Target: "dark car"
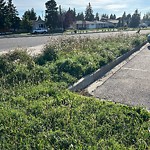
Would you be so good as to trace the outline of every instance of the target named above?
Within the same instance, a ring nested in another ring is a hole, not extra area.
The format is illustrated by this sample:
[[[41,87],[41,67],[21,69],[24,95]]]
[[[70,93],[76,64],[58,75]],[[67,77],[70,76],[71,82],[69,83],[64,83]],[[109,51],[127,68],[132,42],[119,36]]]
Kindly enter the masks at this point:
[[[147,37],[147,40],[150,44],[150,33]]]

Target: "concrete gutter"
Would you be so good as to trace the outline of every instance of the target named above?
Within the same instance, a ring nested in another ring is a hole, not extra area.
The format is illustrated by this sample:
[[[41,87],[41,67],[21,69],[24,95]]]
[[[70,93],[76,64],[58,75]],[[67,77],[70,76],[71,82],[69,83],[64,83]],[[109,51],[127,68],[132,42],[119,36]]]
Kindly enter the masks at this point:
[[[147,43],[147,41],[145,42],[141,45],[133,49],[119,57],[115,60],[99,69],[93,73],[82,78],[77,82],[73,85],[69,87],[69,90],[74,91],[80,91],[84,89],[97,80],[101,78],[108,72],[119,64],[125,60],[135,52],[139,50],[141,50],[139,49]]]

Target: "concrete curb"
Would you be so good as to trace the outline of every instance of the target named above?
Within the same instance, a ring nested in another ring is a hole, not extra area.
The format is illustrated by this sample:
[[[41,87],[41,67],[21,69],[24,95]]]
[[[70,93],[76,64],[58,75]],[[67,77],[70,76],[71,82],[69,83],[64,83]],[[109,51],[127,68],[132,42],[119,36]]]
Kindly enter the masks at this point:
[[[139,50],[141,50],[139,49],[147,43],[147,41],[145,42],[141,45],[135,48],[119,57],[115,60],[99,69],[93,73],[82,78],[77,82],[73,85],[69,87],[69,90],[74,91],[80,91],[84,89],[91,84],[102,77],[108,72],[116,66],[122,62],[130,56],[135,52]]]
[[[47,36],[53,36],[64,35],[61,33],[56,33],[54,34],[29,34],[21,35],[17,34],[7,35],[0,35],[0,39],[7,38],[19,38],[30,37],[34,37]]]

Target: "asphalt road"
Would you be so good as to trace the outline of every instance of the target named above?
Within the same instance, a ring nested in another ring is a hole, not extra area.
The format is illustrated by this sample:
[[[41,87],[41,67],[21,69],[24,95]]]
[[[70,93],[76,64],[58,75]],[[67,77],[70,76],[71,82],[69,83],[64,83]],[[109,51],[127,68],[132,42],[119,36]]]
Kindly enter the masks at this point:
[[[95,87],[92,94],[95,97],[100,98],[106,100],[110,100],[112,101],[121,103],[134,106],[140,106],[150,110],[150,61],[150,44],[146,44],[131,60],[124,65],[117,71],[113,74],[104,82],[99,86]]]
[[[73,37],[71,36],[76,37],[83,37],[81,38],[88,37],[95,38],[102,37],[100,38],[111,36],[115,36],[119,34],[134,34],[137,32],[135,31],[127,31],[123,32],[113,32],[97,33],[80,34],[72,35],[61,35],[45,36],[40,36],[26,37],[4,38],[1,37],[0,40],[0,52],[5,51],[14,50],[12,49],[21,48],[35,47],[41,45],[47,44],[55,39],[59,38],[63,38],[66,37],[64,38]],[[145,34],[150,33],[150,30],[141,30],[141,34]]]

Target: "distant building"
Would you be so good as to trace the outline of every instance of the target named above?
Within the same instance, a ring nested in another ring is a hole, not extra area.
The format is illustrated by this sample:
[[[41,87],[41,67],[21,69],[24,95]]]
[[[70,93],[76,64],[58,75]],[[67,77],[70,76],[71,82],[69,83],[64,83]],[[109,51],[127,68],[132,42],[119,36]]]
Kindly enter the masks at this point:
[[[39,16],[38,20],[32,22],[32,28],[33,30],[40,29],[47,29],[45,22],[46,21],[43,21]]]
[[[109,20],[105,21],[78,21],[74,22],[74,26],[73,24],[74,28],[81,30],[79,29],[92,29],[107,28],[113,28],[117,27],[117,25],[119,21],[117,20]]]
[[[106,21],[108,22],[110,27],[115,27],[116,28],[119,22],[120,21],[115,19],[114,20],[110,20]]]

